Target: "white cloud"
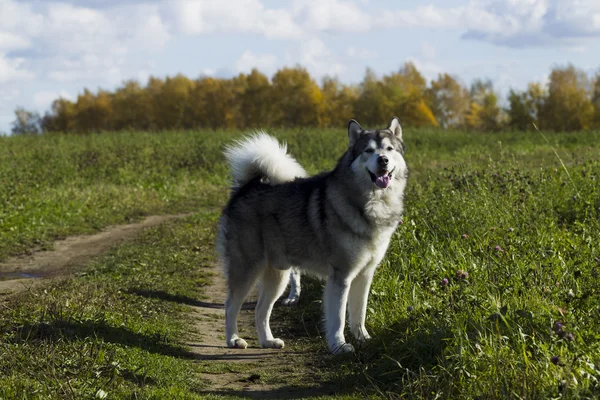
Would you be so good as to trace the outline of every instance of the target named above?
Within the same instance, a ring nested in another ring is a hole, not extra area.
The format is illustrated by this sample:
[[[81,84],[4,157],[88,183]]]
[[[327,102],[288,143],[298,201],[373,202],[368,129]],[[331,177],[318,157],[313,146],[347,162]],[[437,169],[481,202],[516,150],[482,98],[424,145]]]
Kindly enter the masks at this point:
[[[25,49],[31,46],[31,42],[26,38],[22,36],[9,32],[4,32],[0,31],[0,50],[9,51],[14,50]]]
[[[0,84],[5,83],[12,82],[18,80],[25,80],[34,78],[35,74],[28,70],[23,67],[26,59],[20,58],[9,58],[5,56],[5,54],[0,53]]]
[[[302,21],[306,30],[319,31],[325,31],[334,33],[347,32],[365,32],[371,30],[371,17],[353,2],[337,0],[295,0],[292,7],[293,12],[296,19]]]
[[[277,56],[270,54],[255,54],[247,49],[235,63],[235,70],[238,72],[243,72],[248,73],[254,68],[256,68],[262,72],[269,75],[275,71],[277,62]]]
[[[270,39],[297,39],[303,36],[301,28],[295,23],[289,10],[281,9],[268,9],[258,0],[206,0],[202,1],[190,0],[178,0],[170,2],[165,2],[167,13],[174,19],[173,23],[185,34],[230,33],[248,33],[257,34]]]
[[[310,73],[316,75],[317,77],[330,76],[336,76],[344,71],[344,66],[338,61],[336,57],[319,38],[313,38],[302,43],[300,50],[299,64],[307,68]]]

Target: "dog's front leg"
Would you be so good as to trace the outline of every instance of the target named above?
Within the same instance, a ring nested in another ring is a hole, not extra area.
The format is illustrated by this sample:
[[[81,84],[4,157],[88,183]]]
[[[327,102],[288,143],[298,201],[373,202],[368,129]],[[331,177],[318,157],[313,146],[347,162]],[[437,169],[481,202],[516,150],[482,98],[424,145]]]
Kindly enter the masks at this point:
[[[366,311],[369,292],[375,269],[375,265],[374,267],[369,267],[356,276],[351,284],[348,301],[348,313],[350,330],[354,336],[358,341],[362,342],[371,338],[365,327]]]
[[[324,307],[326,323],[326,336],[330,352],[334,354],[352,352],[354,351],[353,346],[345,341],[344,333],[346,308],[350,286],[349,280],[345,277],[341,277],[334,270],[327,281],[325,289],[324,303]]]

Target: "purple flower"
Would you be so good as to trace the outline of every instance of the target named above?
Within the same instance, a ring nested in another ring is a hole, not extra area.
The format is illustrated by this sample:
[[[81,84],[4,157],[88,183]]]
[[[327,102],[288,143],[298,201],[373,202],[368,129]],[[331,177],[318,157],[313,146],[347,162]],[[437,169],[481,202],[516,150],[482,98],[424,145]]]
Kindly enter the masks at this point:
[[[552,329],[556,332],[561,331],[564,326],[564,324],[560,321],[556,321],[554,324]]]
[[[553,364],[558,365],[560,361],[560,358],[557,356],[552,356],[550,359],[550,360]]]
[[[502,246],[496,245],[495,247],[495,251],[500,252],[504,252],[504,250],[500,247]]]
[[[461,278],[463,274],[463,271],[461,270],[457,270],[456,275],[457,278]]]
[[[449,280],[447,278],[443,278],[441,282],[441,285],[445,287],[446,286],[449,284]]]
[[[415,309],[411,306],[407,306],[407,311],[409,312],[411,312]]]
[[[574,334],[572,333],[568,333],[565,338],[569,341],[574,341]]]
[[[463,279],[467,279],[469,276],[468,272],[466,271],[464,271],[461,277]]]
[[[465,233],[464,235],[463,233],[461,237],[464,239],[469,238],[469,235]]]

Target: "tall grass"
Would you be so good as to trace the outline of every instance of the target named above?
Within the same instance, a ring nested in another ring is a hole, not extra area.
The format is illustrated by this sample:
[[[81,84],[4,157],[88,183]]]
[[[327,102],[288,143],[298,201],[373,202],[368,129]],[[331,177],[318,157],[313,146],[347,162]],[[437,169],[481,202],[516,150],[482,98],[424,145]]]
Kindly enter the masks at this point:
[[[600,286],[597,279],[600,268],[600,132],[546,134],[547,141],[537,133],[471,134],[459,131],[409,130],[404,133],[407,149],[406,158],[411,172],[406,199],[406,213],[375,279],[369,304],[368,326],[375,339],[361,349],[349,367],[382,393],[392,393],[407,397],[444,398],[544,398],[553,397],[592,398],[600,396]],[[220,206],[226,202],[228,179],[220,148],[240,132],[186,132],[144,133],[131,132],[85,136],[55,136],[0,138],[0,259],[68,234],[87,231],[149,213],[187,211],[206,206]],[[312,173],[332,167],[347,146],[345,130],[275,130],[274,135],[288,142],[291,153]]]

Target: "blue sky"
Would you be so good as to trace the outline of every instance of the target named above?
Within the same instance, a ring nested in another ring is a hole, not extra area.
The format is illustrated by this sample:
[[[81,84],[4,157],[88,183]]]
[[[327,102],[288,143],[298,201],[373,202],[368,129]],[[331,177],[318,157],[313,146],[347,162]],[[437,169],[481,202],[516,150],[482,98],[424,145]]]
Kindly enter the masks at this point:
[[[467,85],[475,78],[491,78],[502,97],[512,88],[523,89],[531,81],[545,82],[552,66],[571,63],[592,75],[600,69],[600,0],[471,0],[421,1],[367,0],[128,0],[32,1],[0,0],[0,132],[9,131],[14,109],[18,106],[44,113],[58,96],[74,100],[83,89],[114,89],[126,80],[135,79],[145,82],[150,75],[162,77],[181,73],[193,78],[203,75],[229,77],[256,67],[270,75],[283,66],[302,64],[317,78],[333,74],[346,83],[359,83],[368,66],[381,75],[396,70],[406,61],[412,61],[429,80],[441,72],[455,74]]]

